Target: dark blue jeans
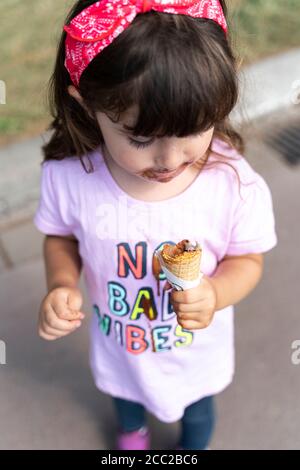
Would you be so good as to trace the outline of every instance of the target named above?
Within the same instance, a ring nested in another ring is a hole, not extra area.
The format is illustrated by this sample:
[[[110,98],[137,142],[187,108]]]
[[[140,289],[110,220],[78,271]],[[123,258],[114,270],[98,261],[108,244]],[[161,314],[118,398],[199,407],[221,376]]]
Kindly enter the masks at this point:
[[[212,396],[208,396],[190,405],[185,409],[184,414],[181,420],[181,435],[179,444],[183,449],[192,450],[203,450],[208,446],[214,429],[215,416],[214,405]],[[124,432],[129,432],[134,431],[146,425],[146,416],[145,409],[141,404],[117,398],[113,398],[117,413],[120,429]]]

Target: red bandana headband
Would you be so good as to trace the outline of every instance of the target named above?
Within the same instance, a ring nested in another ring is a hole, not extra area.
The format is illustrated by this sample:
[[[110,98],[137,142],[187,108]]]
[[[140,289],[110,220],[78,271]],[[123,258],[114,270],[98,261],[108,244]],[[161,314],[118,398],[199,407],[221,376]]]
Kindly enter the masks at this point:
[[[86,68],[93,59],[133,22],[134,18],[139,14],[148,12],[152,10],[166,13],[187,15],[196,18],[204,18],[213,20],[221,26],[226,34],[227,30],[226,20],[219,0],[103,0],[97,2],[85,9],[71,21],[69,25],[63,27],[67,34],[65,43],[66,49],[65,65],[75,86],[78,87],[81,75]]]

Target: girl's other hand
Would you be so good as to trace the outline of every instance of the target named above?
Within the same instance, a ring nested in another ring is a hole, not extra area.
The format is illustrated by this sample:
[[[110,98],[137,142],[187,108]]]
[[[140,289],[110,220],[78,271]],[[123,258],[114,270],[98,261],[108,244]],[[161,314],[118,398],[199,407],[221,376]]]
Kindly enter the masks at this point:
[[[38,330],[40,337],[47,340],[54,340],[67,335],[74,331],[81,326],[81,320],[85,317],[84,313],[80,311],[83,301],[82,295],[79,289],[67,287],[58,287],[49,292],[42,301],[39,313]]]

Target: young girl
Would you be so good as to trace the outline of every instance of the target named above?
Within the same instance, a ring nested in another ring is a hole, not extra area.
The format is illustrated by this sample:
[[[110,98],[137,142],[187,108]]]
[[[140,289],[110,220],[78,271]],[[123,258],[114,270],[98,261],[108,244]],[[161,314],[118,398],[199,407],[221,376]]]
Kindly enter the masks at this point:
[[[90,359],[96,387],[113,397],[119,424],[117,449],[150,449],[150,436],[145,417],[146,410],[165,423],[181,420],[181,436],[176,448],[205,449],[209,445],[214,425],[213,396],[231,384],[234,368],[233,327],[233,305],[248,295],[261,278],[264,253],[276,245],[271,195],[265,181],[244,160],[242,140],[228,122],[228,116],[236,103],[238,94],[235,61],[229,44],[225,2],[214,0],[112,0],[93,1],[79,0],[66,20],[51,84],[53,122],[51,139],[44,147],[45,161],[42,166],[41,199],[33,222],[46,235],[44,249],[47,275],[48,293],[42,301],[39,318],[39,335],[48,340],[54,340],[75,331],[84,317],[78,281],[82,267],[93,308]],[[170,290],[162,270],[157,281],[152,270],[153,252],[166,242],[175,244],[183,239],[198,240],[203,250],[201,269],[204,275],[199,286],[183,291]]]

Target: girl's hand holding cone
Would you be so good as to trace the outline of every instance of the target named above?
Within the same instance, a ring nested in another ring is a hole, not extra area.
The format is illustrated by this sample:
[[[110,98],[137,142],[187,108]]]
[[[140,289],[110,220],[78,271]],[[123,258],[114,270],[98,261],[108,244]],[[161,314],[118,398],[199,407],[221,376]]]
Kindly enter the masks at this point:
[[[204,275],[202,278],[201,283],[196,287],[181,291],[172,290],[170,301],[177,316],[178,322],[182,328],[189,330],[205,328],[209,326],[213,319],[217,303],[217,297],[216,290],[210,278]],[[164,286],[164,290],[167,290],[171,288],[171,284],[167,281],[166,285]]]
[[[170,297],[170,301],[177,316],[178,323],[185,329],[202,329],[208,327],[212,320],[216,309],[217,301],[217,296],[215,287],[211,279],[200,272],[200,265],[202,250],[198,242],[192,242],[188,239],[184,239],[175,245],[171,245],[167,243],[157,252],[161,266],[168,280],[165,285],[163,290],[167,290],[173,287]],[[182,290],[176,290],[178,286]]]

